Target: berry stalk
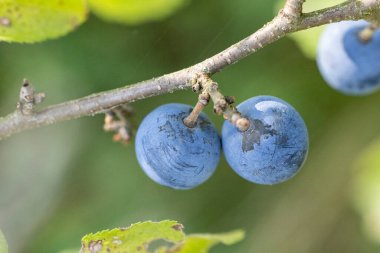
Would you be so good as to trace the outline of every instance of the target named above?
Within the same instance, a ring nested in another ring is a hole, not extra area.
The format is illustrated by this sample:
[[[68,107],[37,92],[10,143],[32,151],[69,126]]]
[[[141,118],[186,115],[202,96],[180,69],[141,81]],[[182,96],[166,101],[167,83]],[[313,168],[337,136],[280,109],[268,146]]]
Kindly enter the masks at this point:
[[[194,125],[199,114],[210,99],[211,99],[214,104],[214,112],[218,115],[223,115],[224,118],[229,121],[241,131],[244,132],[249,128],[249,120],[241,115],[234,106],[231,105],[234,103],[234,98],[229,96],[225,96],[219,91],[219,87],[217,82],[213,81],[208,74],[202,72],[195,77],[192,81],[192,88],[194,92],[202,92],[199,97],[199,100],[192,113],[184,120],[185,124],[189,127],[194,126]],[[208,101],[206,103],[203,101]]]
[[[373,35],[378,28],[379,30],[379,26],[380,27],[378,22],[372,22],[371,24],[360,32],[359,35],[360,40],[361,40],[366,43],[367,42],[368,42],[372,39]]]
[[[189,115],[189,116],[184,119],[184,123],[187,127],[192,128],[194,128],[196,125],[197,120],[200,114],[205,107],[209,102],[210,96],[206,93],[201,93],[198,98],[198,102],[197,103],[190,114]]]

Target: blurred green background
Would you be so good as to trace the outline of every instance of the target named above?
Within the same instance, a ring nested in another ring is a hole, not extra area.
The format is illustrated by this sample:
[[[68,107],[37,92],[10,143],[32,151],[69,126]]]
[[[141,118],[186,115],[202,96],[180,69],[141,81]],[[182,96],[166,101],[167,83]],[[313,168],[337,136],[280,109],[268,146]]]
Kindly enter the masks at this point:
[[[187,191],[177,191],[157,185],[148,178],[138,166],[133,145],[125,146],[112,142],[112,136],[102,131],[103,116],[84,118],[22,133],[0,142],[0,225],[10,245],[10,252],[21,253],[57,252],[69,248],[80,248],[80,239],[84,234],[102,229],[128,225],[137,221],[174,219],[184,224],[186,232],[220,232],[243,227],[247,232],[247,238],[237,246],[216,248],[211,252],[278,252],[282,253],[353,252],[380,252],[380,116],[380,92],[361,98],[343,96],[328,87],[319,75],[315,62],[303,54],[292,39],[284,38],[214,76],[224,94],[236,96],[238,103],[255,95],[271,95],[280,97],[294,106],[304,118],[308,126],[311,144],[308,160],[302,171],[292,180],[276,186],[262,186],[249,183],[234,173],[223,159],[213,177],[198,188]],[[191,3],[162,21],[135,26],[128,26],[106,23],[93,16],[77,30],[62,38],[32,45],[0,43],[0,115],[5,115],[14,109],[22,79],[26,77],[41,91],[47,92],[46,106],[154,77],[186,67],[213,55],[255,31],[274,16],[275,2],[266,0],[234,0],[193,0]],[[147,113],[163,103],[176,102],[195,104],[197,96],[189,91],[182,91],[133,103],[137,115],[134,120],[136,126]],[[205,110],[220,130],[224,119],[214,116],[210,106]]]

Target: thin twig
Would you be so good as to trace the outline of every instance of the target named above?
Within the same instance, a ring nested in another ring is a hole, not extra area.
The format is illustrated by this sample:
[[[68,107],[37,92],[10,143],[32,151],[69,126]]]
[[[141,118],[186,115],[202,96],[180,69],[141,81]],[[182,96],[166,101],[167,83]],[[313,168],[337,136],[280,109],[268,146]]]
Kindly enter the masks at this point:
[[[5,117],[0,119],[0,140],[5,138],[11,135],[25,130],[72,119],[104,112],[116,106],[127,103],[166,93],[191,87],[190,80],[198,73],[205,71],[211,75],[244,58],[256,51],[290,33],[333,22],[344,20],[370,19],[379,8],[380,4],[380,0],[350,0],[333,7],[301,15],[295,20],[281,12],[274,19],[259,30],[241,41],[208,59],[193,66],[173,73],[125,87],[95,94],[79,99],[66,102],[46,108],[30,115],[24,115],[15,112]]]
[[[197,120],[202,111],[208,103],[210,98],[209,94],[207,92],[203,92],[199,95],[197,103],[194,107],[192,111],[183,121],[186,126],[192,128],[196,126]]]
[[[291,18],[297,20],[302,14],[302,7],[305,1],[306,0],[287,0],[283,9],[283,14],[286,15]]]
[[[202,91],[202,93],[207,95],[212,101],[214,105],[214,112],[219,115],[223,115],[224,118],[230,122],[235,126],[241,131],[246,131],[249,127],[250,123],[249,120],[243,117],[232,104],[235,100],[231,97],[226,97],[220,92],[218,83],[212,80],[209,74],[205,73],[199,73],[196,77],[196,82],[192,87],[199,87]]]

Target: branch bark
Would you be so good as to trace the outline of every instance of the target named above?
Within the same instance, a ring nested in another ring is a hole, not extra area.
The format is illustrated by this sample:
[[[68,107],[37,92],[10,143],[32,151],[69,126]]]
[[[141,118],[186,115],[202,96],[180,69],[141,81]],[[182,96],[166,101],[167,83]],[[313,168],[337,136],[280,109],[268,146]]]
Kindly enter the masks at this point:
[[[80,117],[102,113],[114,107],[119,105],[178,90],[191,88],[190,80],[197,74],[203,71],[211,75],[222,70],[226,67],[237,62],[267,45],[281,38],[290,33],[333,22],[345,20],[373,19],[380,8],[380,0],[349,0],[339,5],[309,13],[301,14],[303,0],[288,0],[284,8],[275,18],[260,29],[251,35],[221,52],[203,61],[188,68],[156,78],[120,88],[95,94],[89,96],[74,100],[51,106],[29,115],[25,115],[17,111],[3,118],[0,118],[0,140],[22,131],[67,120],[75,119]],[[288,13],[297,13],[296,17]]]
[[[283,13],[289,17],[295,19],[299,18],[302,14],[302,7],[304,3],[307,0],[287,0],[283,9]]]

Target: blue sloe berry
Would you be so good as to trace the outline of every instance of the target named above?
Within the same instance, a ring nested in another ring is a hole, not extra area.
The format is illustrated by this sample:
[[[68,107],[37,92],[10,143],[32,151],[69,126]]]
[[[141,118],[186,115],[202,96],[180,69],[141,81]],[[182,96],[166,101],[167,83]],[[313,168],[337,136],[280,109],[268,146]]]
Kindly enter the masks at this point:
[[[328,84],[335,89],[347,95],[366,95],[371,93],[380,88],[380,29],[375,30],[370,40],[364,41],[358,34],[370,25],[367,21],[361,20],[359,21],[344,21],[332,24],[328,26],[319,41],[317,53],[317,64],[323,77]]]
[[[260,184],[276,184],[287,180],[294,176],[301,168],[306,158],[308,150],[308,134],[306,126],[303,120],[295,109],[290,105],[284,101],[278,98],[270,96],[258,96],[247,100],[236,107],[240,113],[250,121],[250,125],[249,129],[243,132],[240,131],[228,121],[224,123],[222,131],[222,140],[223,150],[227,161],[233,170],[240,176],[249,181]]]
[[[137,132],[135,145],[138,162],[146,174],[153,180],[159,184],[176,189],[188,189],[196,187],[206,181],[214,172],[219,162],[221,153],[221,147],[220,138],[215,127],[210,121],[204,113],[200,114],[195,127],[191,128],[187,127],[183,122],[184,118],[188,116],[193,107],[186,105],[173,103],[160,106],[145,117]]]

